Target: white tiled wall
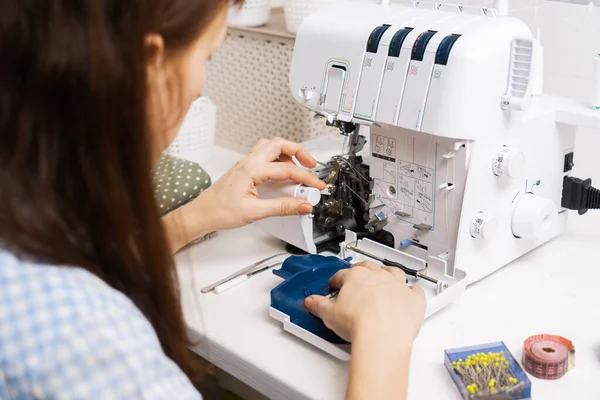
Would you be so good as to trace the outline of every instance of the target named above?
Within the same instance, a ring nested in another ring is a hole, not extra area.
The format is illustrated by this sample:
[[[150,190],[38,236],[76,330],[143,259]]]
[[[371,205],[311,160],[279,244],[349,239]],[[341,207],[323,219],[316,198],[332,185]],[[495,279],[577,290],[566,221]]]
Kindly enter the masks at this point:
[[[520,18],[527,23],[534,33],[540,29],[542,43],[545,47],[545,93],[572,97],[589,103],[591,95],[591,84],[594,55],[600,51],[600,7],[595,7],[544,0],[510,0],[510,15]],[[576,166],[573,173],[585,178],[590,177],[594,179],[595,186],[600,186],[600,132],[581,130],[577,138],[576,151]],[[493,0],[436,0],[442,3],[493,7]],[[404,0],[395,0],[401,4]]]

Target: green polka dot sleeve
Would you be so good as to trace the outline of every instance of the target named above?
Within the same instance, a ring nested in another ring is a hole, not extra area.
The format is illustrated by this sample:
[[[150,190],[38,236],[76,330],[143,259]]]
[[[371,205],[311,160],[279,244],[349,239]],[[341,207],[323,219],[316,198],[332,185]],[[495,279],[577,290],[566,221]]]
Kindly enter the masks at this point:
[[[155,190],[155,195],[159,209],[160,215],[165,215],[191,201],[211,185],[211,177],[196,163],[168,155],[164,154],[153,172],[154,177],[153,182]]]

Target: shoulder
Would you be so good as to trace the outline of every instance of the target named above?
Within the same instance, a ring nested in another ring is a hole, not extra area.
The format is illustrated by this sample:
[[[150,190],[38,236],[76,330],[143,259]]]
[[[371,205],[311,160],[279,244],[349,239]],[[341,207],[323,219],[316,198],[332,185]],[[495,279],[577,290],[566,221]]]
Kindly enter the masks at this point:
[[[5,375],[0,374],[0,398],[105,398],[200,398],[198,394],[182,372],[163,352],[155,332],[150,323],[127,297],[109,286],[96,276],[80,268],[60,267],[24,262],[0,250],[0,368]]]

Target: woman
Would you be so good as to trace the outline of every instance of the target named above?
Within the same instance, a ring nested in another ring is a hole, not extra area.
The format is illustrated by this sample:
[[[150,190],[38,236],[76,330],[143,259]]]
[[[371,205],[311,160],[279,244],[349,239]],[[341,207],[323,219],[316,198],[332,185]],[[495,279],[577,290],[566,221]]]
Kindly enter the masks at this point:
[[[161,223],[153,197],[149,171],[174,136],[190,103],[201,94],[206,62],[224,39],[227,0],[3,0],[0,4],[0,350],[0,398],[199,398],[188,378],[191,369],[172,253],[208,231],[236,228],[267,216],[311,213],[310,204],[297,199],[259,200],[255,187],[266,181],[292,179],[321,189],[325,185],[313,175],[289,162],[293,156],[307,168],[316,163],[301,146],[282,140],[263,141],[219,181],[182,210],[171,214]],[[335,275],[331,284],[342,289],[336,303],[321,297],[308,298],[305,305],[341,336],[354,343],[348,398],[401,398],[405,396],[411,347],[424,315],[424,296],[419,290],[407,288],[403,272],[366,263]]]

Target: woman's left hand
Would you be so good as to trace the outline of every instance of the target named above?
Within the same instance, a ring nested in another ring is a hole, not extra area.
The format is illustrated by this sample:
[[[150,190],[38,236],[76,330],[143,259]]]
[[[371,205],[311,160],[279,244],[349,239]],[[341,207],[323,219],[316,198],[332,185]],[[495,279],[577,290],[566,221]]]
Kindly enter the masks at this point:
[[[275,199],[260,199],[256,187],[270,180],[277,181],[291,180],[321,190],[327,185],[313,173],[298,166],[292,161],[292,157],[296,158],[301,165],[307,168],[314,168],[317,163],[303,146],[278,138],[267,141],[263,139],[254,148],[250,154],[242,159],[222,177],[193,201],[173,214],[179,214],[181,227],[178,229],[171,223],[167,224],[167,234],[172,237],[174,229],[186,231],[185,239],[171,240],[173,246],[176,250],[191,241],[211,231],[237,228],[268,217],[277,216],[310,214],[312,210],[311,204],[305,200],[293,197],[287,197]],[[165,217],[172,219],[177,215]],[[180,246],[181,241],[187,242]]]

